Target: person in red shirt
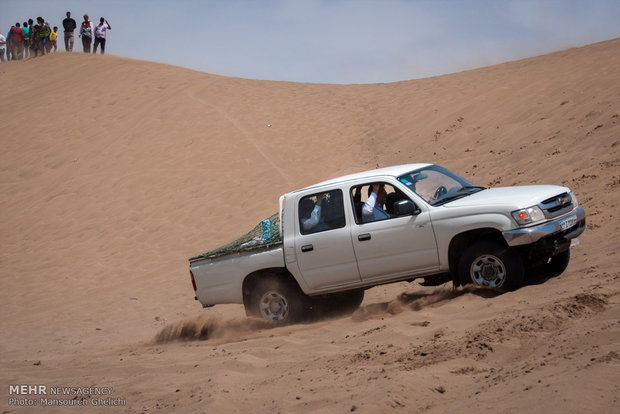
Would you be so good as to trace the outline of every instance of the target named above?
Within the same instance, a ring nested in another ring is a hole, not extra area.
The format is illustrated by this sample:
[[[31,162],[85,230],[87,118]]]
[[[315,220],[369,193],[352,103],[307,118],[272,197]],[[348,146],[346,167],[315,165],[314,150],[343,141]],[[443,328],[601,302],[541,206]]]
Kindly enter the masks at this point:
[[[14,59],[22,60],[23,56],[23,47],[25,39],[25,35],[23,31],[20,26],[20,23],[16,23],[15,26],[12,26],[9,32],[9,40],[11,43],[13,60]]]

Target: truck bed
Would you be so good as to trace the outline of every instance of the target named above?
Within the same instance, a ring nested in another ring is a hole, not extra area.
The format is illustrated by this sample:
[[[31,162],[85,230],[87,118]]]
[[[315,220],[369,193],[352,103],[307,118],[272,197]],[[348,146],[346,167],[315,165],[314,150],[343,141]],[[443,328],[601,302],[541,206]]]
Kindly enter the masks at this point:
[[[189,258],[190,263],[207,259],[214,259],[235,254],[263,250],[267,250],[282,245],[282,239],[279,228],[279,214],[277,213],[263,220],[249,232],[229,243],[225,245],[199,255]]]

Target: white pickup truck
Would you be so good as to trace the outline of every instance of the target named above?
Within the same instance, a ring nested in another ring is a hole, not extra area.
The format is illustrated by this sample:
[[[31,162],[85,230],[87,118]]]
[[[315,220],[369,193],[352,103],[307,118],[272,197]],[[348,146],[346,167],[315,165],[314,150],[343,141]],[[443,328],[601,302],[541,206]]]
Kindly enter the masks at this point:
[[[585,230],[585,213],[569,188],[552,185],[541,185],[488,188],[477,186],[440,166],[429,164],[408,164],[369,171],[337,178],[282,195],[279,201],[279,210],[274,220],[263,220],[256,235],[229,249],[221,249],[190,258],[190,273],[196,298],[205,307],[225,303],[243,303],[247,314],[279,323],[301,320],[309,309],[319,301],[346,303],[352,310],[360,305],[365,289],[385,283],[424,278],[427,285],[452,280],[455,285],[472,284],[511,291],[521,286],[527,273],[538,267],[555,274],[563,273],[569,262],[571,241]]]

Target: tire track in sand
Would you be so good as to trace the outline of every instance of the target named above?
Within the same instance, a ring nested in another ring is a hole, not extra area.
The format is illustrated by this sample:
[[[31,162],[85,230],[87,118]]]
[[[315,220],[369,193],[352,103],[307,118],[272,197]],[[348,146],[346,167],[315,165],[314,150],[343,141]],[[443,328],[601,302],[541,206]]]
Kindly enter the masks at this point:
[[[243,127],[239,122],[220,107],[197,95],[190,90],[187,91],[189,97],[210,108],[214,110],[223,118],[232,124],[243,136],[246,140],[269,164],[272,168],[278,172],[291,188],[292,184],[289,177],[284,172],[263,149],[259,145],[260,141],[253,136],[253,134]]]

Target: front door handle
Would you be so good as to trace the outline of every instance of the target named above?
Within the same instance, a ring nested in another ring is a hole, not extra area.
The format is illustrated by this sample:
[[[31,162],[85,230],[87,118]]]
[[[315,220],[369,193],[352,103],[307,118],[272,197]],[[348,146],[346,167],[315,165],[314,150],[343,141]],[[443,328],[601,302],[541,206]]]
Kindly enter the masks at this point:
[[[371,237],[370,233],[366,233],[358,235],[358,240],[361,241],[366,241],[371,239]]]
[[[301,246],[301,251],[304,252],[308,252],[313,250],[313,245],[311,244],[307,244],[309,245],[305,245]]]

